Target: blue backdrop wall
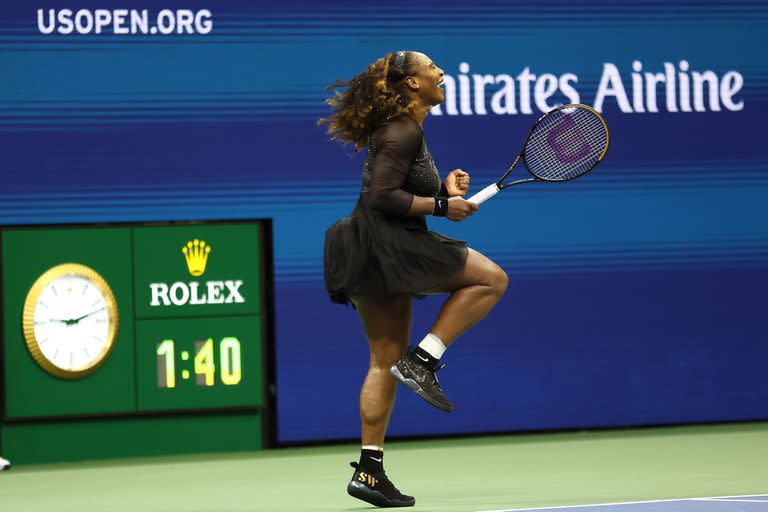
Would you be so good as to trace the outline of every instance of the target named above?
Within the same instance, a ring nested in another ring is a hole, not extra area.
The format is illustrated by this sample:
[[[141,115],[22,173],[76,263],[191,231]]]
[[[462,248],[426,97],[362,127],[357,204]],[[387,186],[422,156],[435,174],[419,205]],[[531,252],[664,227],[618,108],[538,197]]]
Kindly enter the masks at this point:
[[[561,185],[529,185],[498,195],[464,224],[430,219],[431,228],[464,240],[499,263],[511,277],[510,289],[491,315],[451,347],[441,382],[458,407],[451,416],[435,411],[407,392],[400,394],[390,428],[392,435],[409,435],[768,419],[766,290],[768,286],[768,154],[763,127],[768,108],[768,4],[764,2],[647,1],[427,2],[162,2],[146,2],[123,14],[124,3],[105,1],[4,5],[0,25],[0,224],[249,218],[274,218],[278,440],[287,442],[358,436],[357,396],[368,362],[366,341],[355,311],[329,302],[322,284],[322,244],[324,228],[351,210],[358,195],[362,157],[329,142],[315,121],[326,113],[323,87],[338,77],[349,78],[389,50],[414,49],[428,53],[447,73],[446,102],[424,123],[428,142],[443,175],[457,166],[471,173],[475,192],[506,168],[535,119],[554,104],[576,101],[601,109],[611,129],[612,143],[605,162],[584,180]],[[432,298],[415,303],[413,337],[416,342],[428,329],[442,301]]]

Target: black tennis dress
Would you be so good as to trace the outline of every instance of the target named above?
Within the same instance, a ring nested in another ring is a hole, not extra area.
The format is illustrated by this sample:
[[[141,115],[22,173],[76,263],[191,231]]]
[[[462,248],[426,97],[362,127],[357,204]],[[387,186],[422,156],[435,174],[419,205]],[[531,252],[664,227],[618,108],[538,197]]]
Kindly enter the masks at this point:
[[[441,192],[441,179],[425,142],[421,126],[409,119],[388,122],[376,130],[369,140],[367,156],[363,168],[361,193],[352,213],[334,224],[326,231],[324,249],[324,274],[326,288],[332,301],[341,304],[350,303],[349,296],[388,296],[398,294],[417,294],[439,285],[463,269],[468,252],[465,242],[452,239],[428,230],[424,215],[408,216],[414,195],[432,197]]]

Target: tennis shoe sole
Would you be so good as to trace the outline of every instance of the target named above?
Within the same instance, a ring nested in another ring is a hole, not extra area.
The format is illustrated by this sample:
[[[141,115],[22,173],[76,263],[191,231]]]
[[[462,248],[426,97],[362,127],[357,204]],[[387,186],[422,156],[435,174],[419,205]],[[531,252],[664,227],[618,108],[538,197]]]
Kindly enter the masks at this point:
[[[415,499],[407,500],[390,500],[381,493],[371,489],[361,483],[356,481],[353,481],[348,484],[347,490],[348,494],[356,498],[381,508],[407,507],[414,506],[415,502]]]

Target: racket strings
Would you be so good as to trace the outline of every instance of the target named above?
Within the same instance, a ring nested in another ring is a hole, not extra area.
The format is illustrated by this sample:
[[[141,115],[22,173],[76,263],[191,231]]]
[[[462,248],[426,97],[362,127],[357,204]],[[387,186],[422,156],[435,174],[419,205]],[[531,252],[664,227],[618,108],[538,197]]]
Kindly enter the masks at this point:
[[[568,179],[578,176],[592,167],[604,146],[603,141],[598,140],[601,134],[601,123],[586,124],[584,119],[571,123],[560,133],[555,132],[565,121],[552,118],[538,130],[529,148],[530,153],[526,152],[526,159],[531,166],[536,167],[537,174],[544,178],[557,180]]]
[[[555,118],[539,129],[526,150],[526,161],[534,173],[545,179],[554,180],[565,180],[577,177],[592,168],[595,164],[605,145],[604,130],[601,123],[595,124],[573,123],[560,133],[556,132],[560,124]]]
[[[590,110],[576,107],[572,107],[559,110],[541,120],[529,137],[525,150],[525,162],[530,171],[537,177],[552,181],[562,181],[575,178],[587,172],[597,164],[606,147],[608,141],[606,128],[600,118]]]
[[[595,142],[600,136],[600,128],[592,125],[587,132],[583,131],[583,127],[572,129],[566,132],[557,140],[563,154],[570,155],[584,155],[564,165],[556,152],[551,152],[543,158],[542,165],[549,179],[562,180],[571,179],[579,176],[593,167],[604,146],[604,141]],[[584,148],[590,149],[584,152]]]

